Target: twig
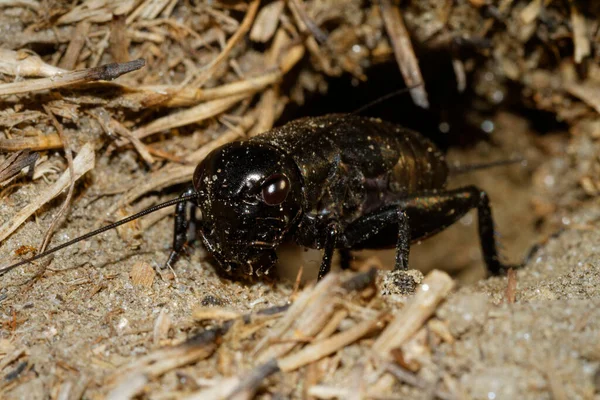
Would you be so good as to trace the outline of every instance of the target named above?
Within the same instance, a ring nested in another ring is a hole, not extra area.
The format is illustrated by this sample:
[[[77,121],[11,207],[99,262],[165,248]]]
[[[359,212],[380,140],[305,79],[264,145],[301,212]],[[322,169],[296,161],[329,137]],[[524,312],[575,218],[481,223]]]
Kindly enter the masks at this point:
[[[5,96],[15,94],[51,89],[55,89],[61,87],[70,86],[93,81],[104,80],[112,80],[126,73],[142,68],[145,64],[144,59],[139,59],[126,63],[114,63],[87,69],[59,74],[52,77],[20,82],[10,83],[0,85],[0,96]]]
[[[74,34],[69,44],[65,53],[60,62],[59,66],[66,70],[72,70],[77,65],[77,61],[82,50],[86,42],[86,39],[91,25],[89,21],[85,20],[80,22],[76,25]]]
[[[278,94],[278,85],[273,86],[263,92],[257,108],[260,112],[258,114],[257,122],[248,136],[253,136],[271,129],[276,118],[274,110]],[[272,66],[276,66],[280,57],[284,47],[288,45],[290,41],[285,33],[281,30],[279,30],[276,35],[270,48],[265,58],[266,65]]]
[[[58,223],[69,207],[73,193],[75,182],[75,175],[73,163],[73,157],[72,152],[62,126],[58,121],[50,109],[47,105],[43,105],[44,109],[50,118],[52,123],[59,134],[65,153],[67,159],[70,181],[68,192],[63,204],[50,225],[41,244],[39,252],[44,252]]]
[[[16,151],[28,149],[29,150],[42,150],[59,149],[64,147],[59,135],[55,133],[52,133],[47,135],[39,135],[32,137],[23,137],[12,139],[0,139],[0,150],[7,151]]]
[[[64,172],[56,182],[49,187],[45,188],[30,204],[24,207],[14,216],[0,227],[0,243],[11,234],[37,210],[42,206],[60,194],[68,185],[71,179],[69,173]],[[93,145],[89,143],[83,146],[73,163],[74,171],[74,179],[77,180],[87,172],[93,168],[95,160]],[[2,271],[3,267],[0,267],[0,271]]]
[[[33,0],[0,0],[0,8],[7,7],[15,7],[17,6],[28,7],[35,11],[39,13],[41,6],[40,2]]]
[[[280,371],[287,372],[295,370],[323,358],[356,341],[368,333],[383,321],[380,314],[373,318],[359,323],[350,328],[330,337],[318,341],[293,354],[285,356],[298,342],[274,344],[259,356],[258,366],[241,377],[227,381],[227,390],[219,389],[217,398],[216,390],[212,389],[194,394],[190,399],[221,398],[226,397],[232,399],[248,399],[252,398],[266,378]],[[320,327],[328,325],[328,318],[323,325],[320,321],[322,317],[315,312],[315,308],[320,308],[326,317],[331,315],[323,304],[324,299],[336,294],[347,292],[344,288],[349,287],[348,291],[365,287],[362,283],[358,285],[354,282],[364,282],[367,286],[373,282],[368,279],[375,276],[370,272],[357,274],[350,279],[342,281],[339,274],[329,274],[313,288],[309,288],[303,291],[296,302],[290,307],[284,316],[266,338],[269,343],[269,338],[294,339],[286,333],[292,332],[296,337],[314,335],[321,330]]]
[[[317,334],[327,323],[335,310],[335,306],[330,300],[333,290],[340,285],[340,276],[336,274],[328,274],[313,288],[307,288],[301,293],[286,314],[255,347],[253,353],[257,355],[256,359],[260,364],[275,358],[279,358],[290,352],[298,343],[290,342],[271,344],[275,339],[279,341],[299,337],[311,337]]]
[[[282,72],[276,69],[274,69],[259,75],[238,81],[225,84],[212,88],[203,89],[199,88],[172,86],[155,86],[141,87],[138,92],[126,95],[126,97],[142,97],[141,101],[144,106],[153,106],[158,105],[166,107],[179,107],[188,106],[241,94],[249,94],[258,92],[262,90],[266,87],[280,81],[282,77]]]
[[[308,390],[308,395],[321,399],[344,399],[348,398],[354,394],[352,390],[335,386],[331,386],[319,384],[311,386]],[[401,400],[406,399],[406,395],[382,395],[372,392],[364,393],[363,398],[377,400]]]
[[[382,320],[381,315],[373,319],[361,322],[350,328],[326,339],[308,346],[296,353],[279,360],[278,363],[280,370],[286,372],[292,371],[310,363],[314,362],[329,355],[361,338],[374,329]]]
[[[411,41],[398,8],[393,6],[390,0],[379,0],[379,4],[386,29],[390,38],[396,59],[407,86],[412,87],[410,90],[411,96],[415,104],[424,108],[429,108],[429,104],[425,87],[421,84],[423,80],[416,56],[413,49]]]
[[[104,110],[104,112],[99,112],[99,110],[89,110],[87,113],[96,119],[106,134],[110,134],[115,132],[130,142],[146,163],[150,168],[154,163],[154,159],[150,154],[149,150],[139,139],[134,136],[129,129],[128,129],[115,119],[110,117],[108,113]]]
[[[391,350],[400,346],[422,327],[424,323],[434,312],[438,305],[450,292],[454,286],[454,282],[450,276],[444,272],[436,270],[432,270],[424,279],[414,296],[406,306],[397,314],[393,320],[375,342],[372,347],[375,352],[384,358],[389,358]]]
[[[507,286],[505,292],[505,299],[506,303],[511,304],[515,303],[516,299],[517,277],[516,271],[512,268],[509,268],[507,275]]]

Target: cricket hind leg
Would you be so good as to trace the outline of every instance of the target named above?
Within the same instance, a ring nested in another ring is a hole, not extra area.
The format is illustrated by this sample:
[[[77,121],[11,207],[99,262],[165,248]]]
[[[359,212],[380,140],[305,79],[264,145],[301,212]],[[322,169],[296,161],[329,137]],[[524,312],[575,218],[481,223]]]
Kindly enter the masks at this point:
[[[511,266],[505,266],[499,260],[494,233],[494,224],[487,194],[482,190],[474,186],[469,186],[453,190],[424,193],[397,200],[393,205],[383,207],[359,219],[348,226],[339,240],[346,248],[381,248],[394,245],[392,241],[396,230],[396,262],[395,269],[406,269],[408,261],[409,247],[410,242],[431,236],[450,226],[472,209],[477,208],[478,214],[479,235],[484,259],[489,273],[496,275],[503,273]]]
[[[174,222],[173,245],[172,250],[166,263],[162,268],[172,268],[179,258],[184,247],[188,240],[188,217],[186,211],[186,207],[189,203],[191,208],[196,207],[195,204],[188,202],[179,202],[176,206]],[[181,193],[180,197],[189,196],[195,193],[193,186],[191,186]],[[191,209],[192,222],[195,226],[198,222],[195,217],[195,210]]]
[[[337,247],[340,234],[339,224],[335,221],[328,224],[326,228],[325,235],[324,247],[323,256],[321,264],[318,275],[318,280],[322,279],[326,274],[330,272],[333,255],[335,248]]]
[[[469,211],[475,207],[478,211],[478,233],[484,261],[487,267],[488,273],[492,275],[498,275],[506,273],[509,268],[517,268],[523,265],[505,265],[500,261],[496,242],[494,222],[492,215],[489,198],[486,192],[475,186],[468,186],[449,191],[442,192],[439,197],[438,205],[439,209],[452,210],[458,213],[457,220]]]

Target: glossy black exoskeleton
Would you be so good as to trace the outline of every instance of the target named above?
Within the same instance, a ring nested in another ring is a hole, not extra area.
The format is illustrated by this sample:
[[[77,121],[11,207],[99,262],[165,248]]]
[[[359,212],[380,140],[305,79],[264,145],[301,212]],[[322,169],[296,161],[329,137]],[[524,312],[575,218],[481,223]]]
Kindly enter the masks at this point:
[[[330,269],[334,248],[343,251],[396,247],[396,269],[407,269],[410,243],[431,236],[452,224],[474,207],[479,210],[479,232],[484,258],[490,273],[498,275],[504,268],[498,258],[488,197],[483,191],[473,186],[452,190],[445,189],[449,169],[444,156],[433,143],[418,133],[377,119],[352,115],[328,115],[320,117],[299,119],[248,140],[227,144],[213,151],[198,166],[194,174],[192,185],[182,196],[192,196],[193,208],[201,212],[197,228],[204,245],[227,272],[261,275],[267,274],[276,261],[275,249],[284,241],[291,240],[302,246],[325,250],[318,277],[323,277]],[[173,265],[186,242],[187,224],[185,204],[180,202],[177,207],[173,248],[167,264]]]
[[[150,208],[130,217],[90,233],[11,266],[16,267],[164,207],[176,204],[174,244],[166,265],[173,266],[187,241],[188,221],[185,205],[190,202],[196,229],[206,248],[225,270],[232,274],[267,275],[276,262],[276,248],[284,241],[291,240],[302,246],[325,250],[318,277],[329,272],[334,249],[341,250],[347,261],[349,250],[396,248],[396,269],[407,269],[410,243],[430,236],[448,227],[473,208],[478,208],[480,238],[484,259],[491,274],[500,274],[505,268],[498,258],[494,234],[494,227],[488,197],[485,192],[473,186],[450,190],[445,189],[449,169],[444,156],[432,142],[418,133],[378,119],[348,114],[299,119],[250,139],[227,144],[214,150],[196,168],[191,185],[179,198]]]

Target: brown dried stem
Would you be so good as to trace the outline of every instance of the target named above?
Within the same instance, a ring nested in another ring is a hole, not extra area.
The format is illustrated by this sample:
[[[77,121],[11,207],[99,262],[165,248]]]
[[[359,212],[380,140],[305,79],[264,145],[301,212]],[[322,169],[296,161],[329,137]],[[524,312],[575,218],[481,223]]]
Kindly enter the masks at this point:
[[[417,58],[414,51],[410,37],[398,8],[392,5],[390,0],[380,0],[379,4],[386,29],[390,38],[396,59],[406,84],[410,89],[411,96],[415,104],[424,108],[428,108],[429,104],[425,88],[422,84],[423,80]]]
[[[45,235],[39,250],[40,253],[45,251],[46,248],[58,223],[69,207],[72,198],[75,182],[75,174],[73,164],[73,157],[72,152],[62,126],[58,121],[48,106],[44,104],[44,109],[50,118],[53,125],[58,132],[63,144],[65,155],[67,159],[70,181],[68,192],[63,204],[50,225]]]
[[[65,73],[48,78],[39,79],[20,82],[10,83],[0,85],[0,96],[5,96],[15,94],[26,93],[43,90],[54,89],[62,87],[75,85],[93,81],[106,80],[112,80],[126,73],[142,68],[145,64],[144,59],[138,59],[127,63],[113,63],[93,68],[70,72]]]

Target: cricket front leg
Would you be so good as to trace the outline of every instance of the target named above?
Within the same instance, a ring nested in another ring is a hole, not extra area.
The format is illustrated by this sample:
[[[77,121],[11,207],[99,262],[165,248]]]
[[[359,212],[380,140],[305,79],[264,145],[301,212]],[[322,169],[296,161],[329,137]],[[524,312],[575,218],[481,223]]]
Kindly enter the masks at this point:
[[[500,260],[498,254],[492,213],[488,196],[484,191],[474,186],[468,186],[452,190],[412,196],[402,202],[412,222],[416,221],[420,223],[412,227],[413,240],[417,238],[427,237],[446,228],[454,223],[472,209],[476,208],[478,212],[478,227],[480,242],[484,260],[486,264],[488,272],[493,275],[503,274],[508,268],[520,266],[504,265]]]
[[[337,245],[338,239],[340,232],[339,224],[336,222],[332,222],[328,224],[325,232],[324,251],[323,257],[318,276],[318,280],[322,279],[326,274],[330,272],[333,255],[335,249]]]
[[[188,220],[186,209],[188,202],[181,202],[176,205],[176,208],[174,222],[173,247],[168,259],[163,268],[172,268],[179,258],[182,250],[187,242]],[[194,188],[191,186],[181,193],[180,197],[193,195],[195,192]]]

